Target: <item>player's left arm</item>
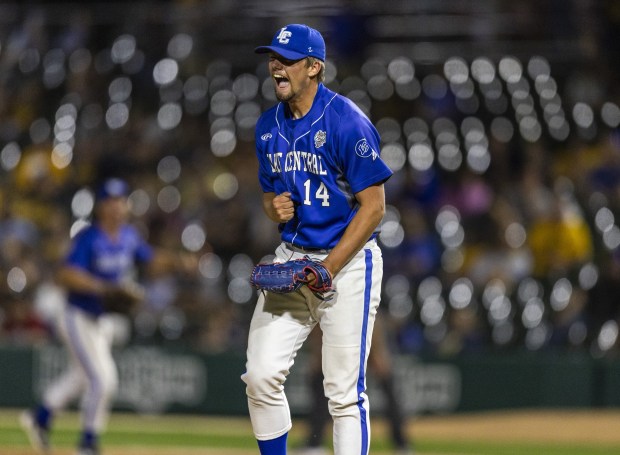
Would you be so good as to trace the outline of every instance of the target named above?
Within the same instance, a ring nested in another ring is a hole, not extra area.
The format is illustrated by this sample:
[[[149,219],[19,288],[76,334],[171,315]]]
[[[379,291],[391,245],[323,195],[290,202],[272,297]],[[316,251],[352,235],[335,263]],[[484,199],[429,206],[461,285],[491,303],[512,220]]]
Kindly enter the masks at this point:
[[[331,251],[322,263],[330,272],[335,277],[340,271],[357,253],[364,246],[383,218],[385,211],[385,195],[383,183],[378,183],[368,187],[354,195],[359,204],[359,208],[356,214],[352,219],[339,242]]]

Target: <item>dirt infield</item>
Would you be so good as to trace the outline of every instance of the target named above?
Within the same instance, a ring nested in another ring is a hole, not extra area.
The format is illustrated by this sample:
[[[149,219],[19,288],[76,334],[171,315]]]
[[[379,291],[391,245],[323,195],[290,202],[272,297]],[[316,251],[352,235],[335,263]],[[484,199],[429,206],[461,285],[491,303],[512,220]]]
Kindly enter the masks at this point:
[[[539,410],[526,410],[522,411],[490,412],[445,416],[422,417],[413,422],[410,429],[415,437],[426,439],[485,440],[504,442],[541,442],[607,444],[620,445],[620,410]]]

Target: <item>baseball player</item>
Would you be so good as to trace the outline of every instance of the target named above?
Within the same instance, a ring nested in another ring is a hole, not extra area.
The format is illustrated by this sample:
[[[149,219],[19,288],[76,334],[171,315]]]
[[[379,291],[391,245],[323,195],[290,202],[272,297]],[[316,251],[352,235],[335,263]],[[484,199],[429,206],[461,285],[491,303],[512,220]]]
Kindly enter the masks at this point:
[[[298,351],[317,323],[322,329],[322,365],[325,391],[334,425],[334,449],[336,455],[368,455],[370,436],[369,405],[366,393],[366,367],[375,315],[379,304],[382,275],[382,255],[375,239],[385,209],[384,182],[393,174],[379,156],[379,135],[367,117],[350,100],[331,91],[323,84],[326,52],[324,39],[318,31],[302,24],[290,24],[278,30],[270,45],[256,48],[255,52],[269,54],[268,67],[279,103],[262,114],[256,126],[256,144],[263,208],[268,217],[279,224],[282,242],[276,250],[276,263],[307,257],[319,261],[332,277],[331,291],[324,293],[311,292],[318,276],[308,273],[307,284],[291,293],[261,292],[251,322],[248,340],[246,371],[241,377],[245,383],[251,421],[261,455],[286,455],[287,436],[292,424],[284,389],[284,383]]]
[[[109,414],[110,407],[118,382],[116,366],[112,356],[110,332],[102,320],[108,305],[123,303],[129,305],[142,299],[142,289],[134,282],[137,266],[144,265],[162,270],[172,267],[189,268],[193,265],[187,259],[154,250],[127,221],[129,210],[128,199],[129,185],[119,178],[110,178],[103,183],[96,193],[96,209],[94,222],[75,236],[68,256],[58,272],[58,281],[67,291],[67,301],[58,322],[58,333],[70,353],[71,367],[45,391],[42,402],[34,410],[24,412],[21,417],[21,424],[26,431],[33,446],[41,452],[48,453],[50,449],[49,434],[54,414],[62,410],[75,399],[82,396],[82,430],[78,447],[78,455],[99,455],[99,435],[104,430]]]

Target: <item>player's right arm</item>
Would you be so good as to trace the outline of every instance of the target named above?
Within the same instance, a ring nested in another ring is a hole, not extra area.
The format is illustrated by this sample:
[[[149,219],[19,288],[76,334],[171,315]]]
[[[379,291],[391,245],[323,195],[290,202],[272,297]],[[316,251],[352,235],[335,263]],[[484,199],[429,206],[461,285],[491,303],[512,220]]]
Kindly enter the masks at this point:
[[[85,270],[79,267],[67,264],[61,267],[56,276],[58,283],[69,291],[86,294],[101,296],[105,293],[110,283],[108,283]]]
[[[278,195],[272,192],[263,193],[263,210],[270,219],[278,223],[285,223],[292,219],[294,216],[295,209],[294,204],[291,198],[291,193],[285,192]]]

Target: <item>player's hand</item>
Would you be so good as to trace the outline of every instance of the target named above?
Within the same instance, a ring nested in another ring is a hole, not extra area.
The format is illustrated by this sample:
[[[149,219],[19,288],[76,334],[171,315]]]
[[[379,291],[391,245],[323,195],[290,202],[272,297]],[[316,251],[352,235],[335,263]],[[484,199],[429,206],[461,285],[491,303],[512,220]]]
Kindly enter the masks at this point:
[[[146,293],[144,288],[138,283],[129,280],[118,283],[113,283],[107,284],[102,295],[102,304],[105,311],[129,315],[133,313],[138,305],[144,300]]]
[[[294,217],[294,213],[295,209],[294,204],[291,198],[291,192],[284,192],[274,197],[272,202],[273,208],[277,217],[279,222],[283,223],[289,221]]]
[[[313,273],[308,273],[307,278],[307,284],[312,287],[317,285],[317,278],[315,274]]]
[[[318,284],[318,279],[316,275],[312,272],[307,273],[307,282],[308,286],[312,288],[317,286]],[[333,275],[331,271],[328,267],[325,267],[328,271],[331,277]],[[325,263],[322,264],[325,266]]]

